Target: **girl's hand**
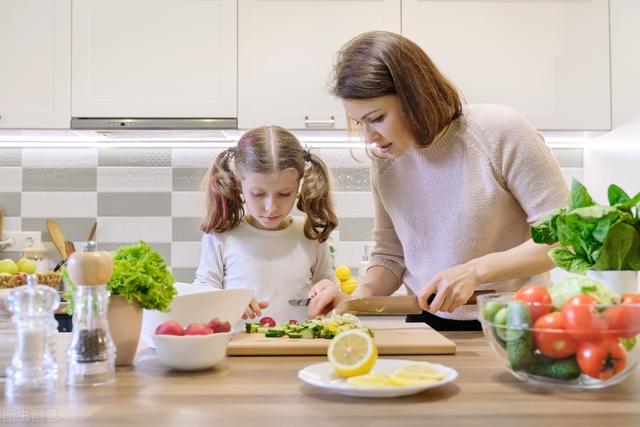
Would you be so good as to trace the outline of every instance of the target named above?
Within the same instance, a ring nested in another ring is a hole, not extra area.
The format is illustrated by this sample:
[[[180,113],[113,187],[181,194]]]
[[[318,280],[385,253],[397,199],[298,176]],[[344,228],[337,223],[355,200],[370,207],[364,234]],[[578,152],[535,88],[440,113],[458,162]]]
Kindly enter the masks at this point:
[[[262,310],[266,309],[270,304],[266,301],[258,301],[254,298],[252,298],[251,302],[245,311],[242,317],[245,320],[250,318],[253,319],[257,317],[262,315]]]
[[[309,318],[313,318],[322,314],[326,314],[332,310],[343,301],[352,297],[341,292],[334,283],[326,279],[324,279],[314,285],[309,292],[308,296],[311,297],[308,309],[308,314]]]
[[[418,295],[418,300],[421,307],[425,310],[433,314],[440,311],[452,312],[459,307],[465,304],[471,297],[478,284],[477,276],[474,267],[468,264],[461,264],[442,271],[435,275],[426,285]],[[430,305],[428,299],[432,294],[436,295]]]

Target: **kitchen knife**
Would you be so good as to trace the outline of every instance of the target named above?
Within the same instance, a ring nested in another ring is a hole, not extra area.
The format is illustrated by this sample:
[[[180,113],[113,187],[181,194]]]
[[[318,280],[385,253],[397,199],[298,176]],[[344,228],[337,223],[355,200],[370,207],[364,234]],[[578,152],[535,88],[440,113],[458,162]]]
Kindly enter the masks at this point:
[[[336,307],[336,311],[340,313],[348,312],[355,314],[380,315],[392,315],[421,314],[423,311],[418,302],[417,296],[413,295],[407,296],[386,296],[360,297],[348,300],[343,302]],[[488,293],[495,293],[495,290],[477,290],[464,305],[472,305],[476,304],[476,296]],[[429,303],[433,302],[434,294],[429,299]]]
[[[413,295],[407,296],[385,296],[363,297],[357,297],[343,302],[336,307],[336,311],[341,313],[348,312],[356,314],[381,315],[419,314],[423,311],[418,302],[417,296]],[[293,298],[288,301],[290,305],[299,306],[308,306],[312,297],[307,298]],[[464,305],[471,305],[476,304],[476,299],[478,295],[490,293],[495,293],[495,290],[475,290],[471,298]],[[427,302],[431,303],[436,295],[434,293]]]

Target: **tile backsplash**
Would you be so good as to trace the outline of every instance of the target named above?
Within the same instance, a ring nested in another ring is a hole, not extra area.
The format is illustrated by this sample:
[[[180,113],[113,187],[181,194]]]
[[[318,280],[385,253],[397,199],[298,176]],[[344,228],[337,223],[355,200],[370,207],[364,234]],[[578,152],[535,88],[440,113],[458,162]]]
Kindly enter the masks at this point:
[[[146,240],[165,258],[179,281],[192,281],[199,260],[201,232],[199,226],[204,210],[204,197],[200,190],[200,183],[212,158],[221,151],[217,148],[0,148],[0,207],[5,213],[4,230],[19,231],[41,231],[53,266],[60,257],[51,243],[44,220],[51,217],[59,223],[67,239],[79,245],[84,242],[94,221],[98,222],[96,237],[100,249],[112,250],[124,244],[139,240]],[[373,209],[370,190],[368,160],[363,149],[315,149],[332,170],[335,182],[335,203],[341,223],[331,242],[336,250],[336,263],[348,265],[355,270],[361,260],[365,243],[370,244]],[[574,177],[582,180],[582,148],[553,148],[554,153],[568,182]]]

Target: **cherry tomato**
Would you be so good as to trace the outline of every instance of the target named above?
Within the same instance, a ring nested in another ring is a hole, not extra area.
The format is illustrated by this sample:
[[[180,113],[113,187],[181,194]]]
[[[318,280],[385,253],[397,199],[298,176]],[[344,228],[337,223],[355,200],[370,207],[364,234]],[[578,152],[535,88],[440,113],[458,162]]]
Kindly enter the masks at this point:
[[[536,346],[544,355],[553,358],[565,358],[575,353],[578,345],[576,341],[563,329],[564,317],[561,312],[553,312],[542,316],[534,323],[534,338]]]
[[[564,317],[564,328],[573,339],[580,341],[598,341],[602,339],[607,335],[608,329],[608,322],[606,318],[596,306],[599,300],[589,295],[582,294],[571,297],[562,308],[562,313]]]
[[[260,319],[259,322],[262,327],[275,327],[276,325],[276,323],[274,319],[270,317],[266,316]]]
[[[583,373],[594,378],[605,380],[610,378],[624,369],[627,357],[625,351],[615,338],[609,337],[597,342],[584,342],[579,344],[576,357],[578,365]]]
[[[298,323],[298,321],[294,319],[292,319],[288,321],[289,324],[294,325]]]
[[[537,319],[551,311],[552,301],[548,291],[542,285],[536,284],[529,284],[519,289],[515,295],[513,300],[518,300],[528,304],[531,314],[533,323],[537,322]]]

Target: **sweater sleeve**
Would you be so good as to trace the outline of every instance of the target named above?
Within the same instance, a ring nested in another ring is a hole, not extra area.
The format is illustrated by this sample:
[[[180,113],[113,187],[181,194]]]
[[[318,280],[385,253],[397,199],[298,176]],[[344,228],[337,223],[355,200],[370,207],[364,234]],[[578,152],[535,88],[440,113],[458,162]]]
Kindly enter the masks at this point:
[[[513,195],[526,213],[528,223],[532,224],[557,209],[566,206],[568,201],[568,188],[557,162],[550,149],[545,143],[543,136],[528,123],[521,114],[514,110],[508,109],[504,116],[503,133],[498,139],[500,142],[494,154],[494,158],[506,187]]]
[[[312,285],[323,279],[327,279],[334,283],[337,287],[337,281],[331,262],[331,258],[328,244],[328,240],[317,245],[316,254],[316,261],[313,266],[312,275]]]
[[[199,265],[196,272],[196,276],[193,285],[199,285],[211,286],[220,289],[224,288],[224,265],[222,256],[223,254],[223,245],[214,234],[208,233],[203,235],[201,242],[201,253]]]
[[[371,181],[374,211],[374,228],[372,232],[372,237],[375,243],[371,256],[369,267],[376,266],[382,266],[390,270],[401,284],[406,270],[402,245],[396,233],[393,223],[386,210],[380,196],[378,185],[378,171],[379,163],[374,161],[371,166]]]

